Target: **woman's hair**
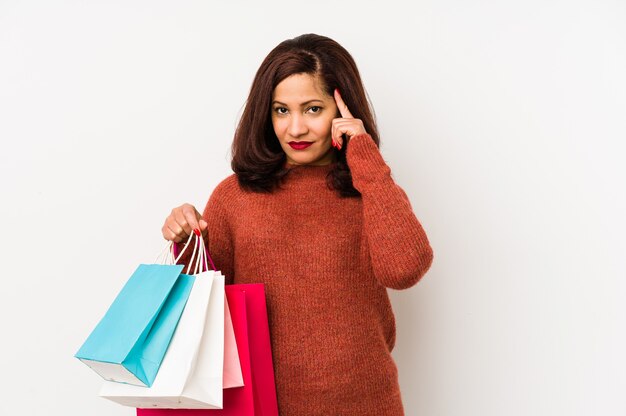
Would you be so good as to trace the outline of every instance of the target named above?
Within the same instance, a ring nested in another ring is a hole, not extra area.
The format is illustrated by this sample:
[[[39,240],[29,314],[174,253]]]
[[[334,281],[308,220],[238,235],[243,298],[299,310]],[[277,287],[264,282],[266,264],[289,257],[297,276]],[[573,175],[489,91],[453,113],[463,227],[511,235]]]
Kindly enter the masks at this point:
[[[355,61],[345,48],[330,38],[314,34],[304,34],[297,37],[283,41],[272,50],[263,61],[256,74],[242,115],[236,130],[231,152],[232,158],[231,167],[237,176],[240,186],[248,191],[269,193],[279,186],[289,171],[285,166],[286,156],[275,134],[270,114],[272,95],[275,88],[281,81],[294,74],[309,74],[317,78],[326,93],[333,97],[335,87],[338,88],[344,101],[354,117],[360,119],[378,147],[379,137],[374,115],[362,83]],[[336,162],[327,177],[328,185],[338,191],[341,196],[360,196],[359,192],[353,187],[351,174],[345,158],[345,144],[340,151],[333,149],[336,153]]]

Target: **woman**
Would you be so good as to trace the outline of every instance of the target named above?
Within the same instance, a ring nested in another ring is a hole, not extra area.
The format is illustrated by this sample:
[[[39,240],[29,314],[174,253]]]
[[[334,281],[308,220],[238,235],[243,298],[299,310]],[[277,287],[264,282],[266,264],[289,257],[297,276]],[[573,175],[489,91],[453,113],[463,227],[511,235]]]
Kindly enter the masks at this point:
[[[278,402],[281,416],[322,415],[403,415],[403,411],[396,366],[390,354],[395,344],[395,320],[386,289],[405,289],[415,285],[431,266],[434,253],[404,191],[392,179],[390,170],[379,151],[379,136],[356,65],[350,54],[334,40],[313,34],[306,34],[280,43],[264,60],[256,75],[232,145],[232,174],[214,188],[202,215],[188,203],[174,209],[164,223],[162,236],[179,244],[196,228],[201,229],[217,269],[225,275],[227,283],[265,283]]]

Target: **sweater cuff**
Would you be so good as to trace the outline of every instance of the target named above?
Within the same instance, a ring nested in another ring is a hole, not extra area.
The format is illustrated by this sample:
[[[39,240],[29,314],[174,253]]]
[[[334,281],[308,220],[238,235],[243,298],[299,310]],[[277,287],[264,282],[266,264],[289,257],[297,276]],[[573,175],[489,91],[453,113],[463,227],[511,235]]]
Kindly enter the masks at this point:
[[[360,192],[368,186],[391,176],[391,170],[384,160],[380,151],[370,134],[366,133],[362,133],[354,136],[348,141],[346,151],[346,160],[351,172],[354,187]]]

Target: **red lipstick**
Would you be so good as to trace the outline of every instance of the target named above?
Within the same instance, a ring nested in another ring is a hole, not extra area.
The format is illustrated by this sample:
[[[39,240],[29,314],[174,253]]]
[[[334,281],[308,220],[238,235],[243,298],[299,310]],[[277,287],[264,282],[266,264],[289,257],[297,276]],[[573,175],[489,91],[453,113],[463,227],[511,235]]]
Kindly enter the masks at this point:
[[[289,142],[289,144],[293,149],[298,150],[302,150],[308,147],[313,143],[311,142],[300,141],[302,142],[291,141],[293,142]]]

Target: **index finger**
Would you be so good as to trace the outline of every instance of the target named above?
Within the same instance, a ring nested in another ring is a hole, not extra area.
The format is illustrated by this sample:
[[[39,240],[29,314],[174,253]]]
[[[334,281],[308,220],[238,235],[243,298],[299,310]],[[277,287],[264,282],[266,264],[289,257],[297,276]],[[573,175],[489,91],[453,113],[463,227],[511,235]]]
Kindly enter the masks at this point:
[[[194,206],[191,206],[186,209],[182,209],[189,223],[192,227],[192,229],[200,229],[199,220],[203,218],[202,217],[201,215]]]
[[[347,106],[341,97],[341,96],[338,89],[335,89],[334,94],[334,98],[338,108],[341,114],[342,118],[354,118],[350,112]]]

